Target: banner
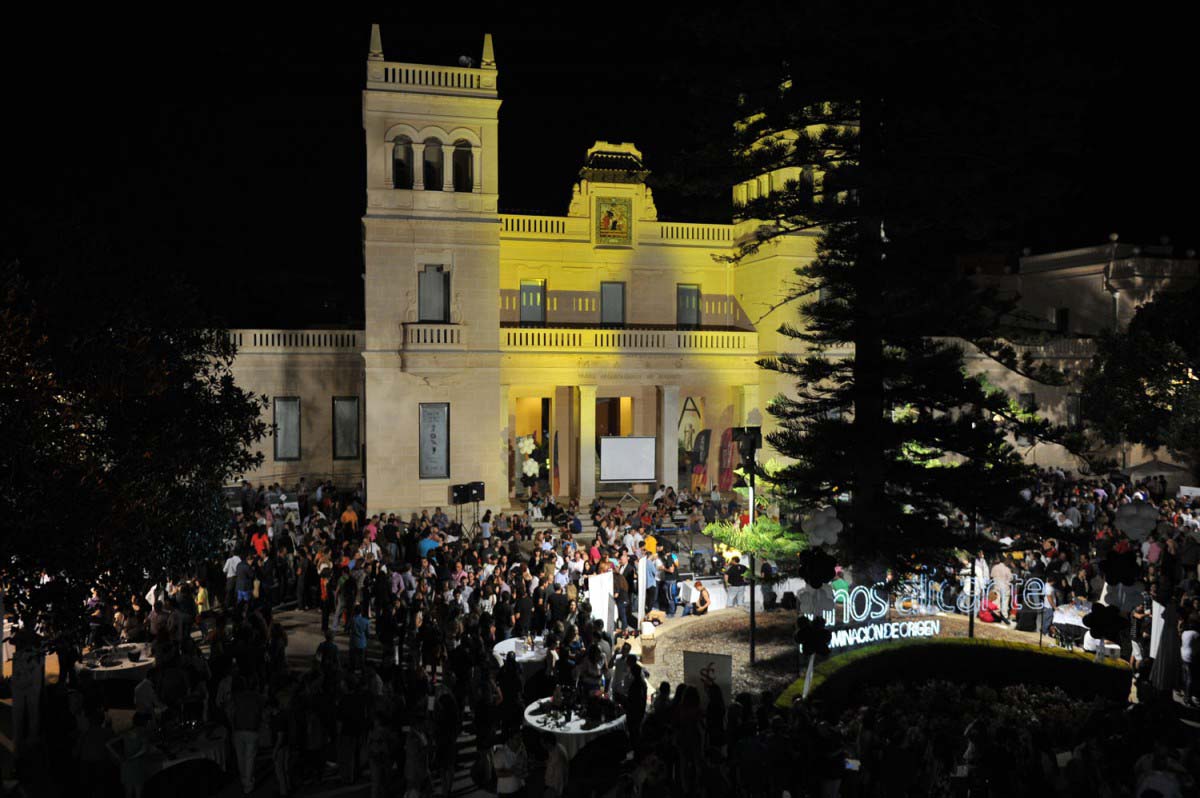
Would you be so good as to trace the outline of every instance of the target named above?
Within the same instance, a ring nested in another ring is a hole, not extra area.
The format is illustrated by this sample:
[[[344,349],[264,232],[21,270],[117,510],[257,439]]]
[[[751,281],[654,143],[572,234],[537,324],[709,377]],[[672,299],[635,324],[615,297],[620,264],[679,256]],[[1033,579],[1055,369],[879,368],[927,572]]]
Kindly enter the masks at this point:
[[[720,690],[727,706],[732,702],[733,695],[732,674],[732,656],[728,654],[718,654],[703,652],[683,651],[683,668],[685,684],[696,687],[700,691],[702,705],[707,706],[707,685],[711,683],[716,685]]]
[[[695,495],[702,493],[708,488],[707,463],[710,445],[711,429],[703,429],[694,437],[692,455],[691,459],[692,465],[690,484],[690,491]]]
[[[592,618],[602,620],[605,631],[611,634],[615,631],[616,611],[615,600],[613,594],[613,573],[609,571],[602,574],[593,575],[588,577],[588,596],[591,607]]]

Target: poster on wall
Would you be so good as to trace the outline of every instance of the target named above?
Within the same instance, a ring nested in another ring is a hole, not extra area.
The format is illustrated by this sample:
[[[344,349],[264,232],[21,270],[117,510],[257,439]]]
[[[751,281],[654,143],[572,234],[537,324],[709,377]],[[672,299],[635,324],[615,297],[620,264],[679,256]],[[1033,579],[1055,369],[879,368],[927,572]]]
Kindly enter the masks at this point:
[[[449,454],[449,403],[421,403],[419,410],[419,478],[424,479],[449,478],[450,473]]]
[[[703,397],[685,396],[681,404],[681,409],[677,427],[678,455],[678,484],[681,489],[691,490],[692,476],[696,462],[694,458],[694,448],[697,437],[703,426],[703,418],[702,409]]]
[[[632,241],[632,202],[630,198],[597,197],[596,202],[596,244],[620,245],[629,246]]]

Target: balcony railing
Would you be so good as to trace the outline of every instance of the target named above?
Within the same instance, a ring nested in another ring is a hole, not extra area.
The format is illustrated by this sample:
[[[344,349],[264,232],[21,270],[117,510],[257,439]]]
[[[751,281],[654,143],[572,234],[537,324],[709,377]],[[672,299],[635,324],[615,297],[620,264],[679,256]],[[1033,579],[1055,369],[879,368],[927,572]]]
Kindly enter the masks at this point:
[[[758,346],[757,333],[719,330],[681,330],[554,328],[502,328],[501,333],[501,350],[507,352],[562,353],[610,353],[731,354],[735,353],[756,354]]]
[[[368,66],[368,84],[369,88],[481,96],[494,96],[496,92],[496,71],[477,68],[440,66],[422,64],[391,62],[370,62]]]
[[[410,323],[404,325],[405,351],[454,351],[466,349],[466,328],[460,325],[444,324]]]
[[[733,225],[723,224],[671,223],[663,222],[659,224],[659,239],[666,241],[724,245],[732,243],[733,238]]]
[[[256,353],[302,352],[309,353],[355,353],[361,351],[364,338],[363,332],[358,330],[279,330],[257,329],[235,329],[228,332],[231,341],[241,354]]]

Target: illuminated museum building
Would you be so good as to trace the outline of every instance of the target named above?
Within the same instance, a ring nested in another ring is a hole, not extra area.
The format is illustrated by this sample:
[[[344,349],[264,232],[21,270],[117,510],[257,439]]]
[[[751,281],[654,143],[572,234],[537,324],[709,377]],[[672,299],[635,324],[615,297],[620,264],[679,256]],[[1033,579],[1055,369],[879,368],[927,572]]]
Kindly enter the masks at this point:
[[[267,420],[278,427],[265,443],[265,463],[249,480],[293,484],[300,476],[348,483],[365,474],[369,509],[402,511],[448,504],[451,484],[484,481],[489,506],[503,506],[518,487],[523,456],[515,452],[517,438],[533,435],[550,461],[545,482],[561,496],[595,497],[598,487],[597,438],[606,435],[656,437],[657,481],[675,486],[729,487],[731,457],[724,453],[729,427],[774,423],[765,408],[771,397],[794,388],[789,379],[755,365],[758,358],[802,347],[776,329],[797,316],[793,305],[776,308],[798,265],[815,256],[815,234],[790,235],[735,265],[718,260],[754,230],[754,222],[719,224],[660,221],[640,151],[633,145],[598,142],[583,155],[579,178],[563,216],[512,215],[499,213],[499,71],[487,36],[479,66],[447,67],[385,61],[377,25],[372,32],[363,103],[368,196],[363,221],[365,325],[361,330],[234,330],[238,384],[268,397]],[[1162,279],[1195,274],[1196,262],[1142,254],[1115,245],[1024,258],[1018,274],[993,278],[1016,282],[1028,308],[1062,331],[1085,334],[1124,321]],[[996,382],[1059,419],[1078,412],[1070,389],[1033,388],[981,359],[972,360]],[[1080,370],[1091,352],[1086,340],[1066,340],[1041,353],[1060,365]],[[800,169],[787,169],[732,187],[735,203],[800,177]],[[1035,445],[1028,454],[1039,463],[1072,464],[1064,451]]]

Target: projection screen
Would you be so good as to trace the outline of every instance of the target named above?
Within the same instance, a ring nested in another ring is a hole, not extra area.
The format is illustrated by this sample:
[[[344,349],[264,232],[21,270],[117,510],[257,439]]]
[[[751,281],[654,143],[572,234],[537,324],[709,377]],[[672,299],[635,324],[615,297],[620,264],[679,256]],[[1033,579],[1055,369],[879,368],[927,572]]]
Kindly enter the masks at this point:
[[[600,482],[656,482],[656,437],[600,437]]]

